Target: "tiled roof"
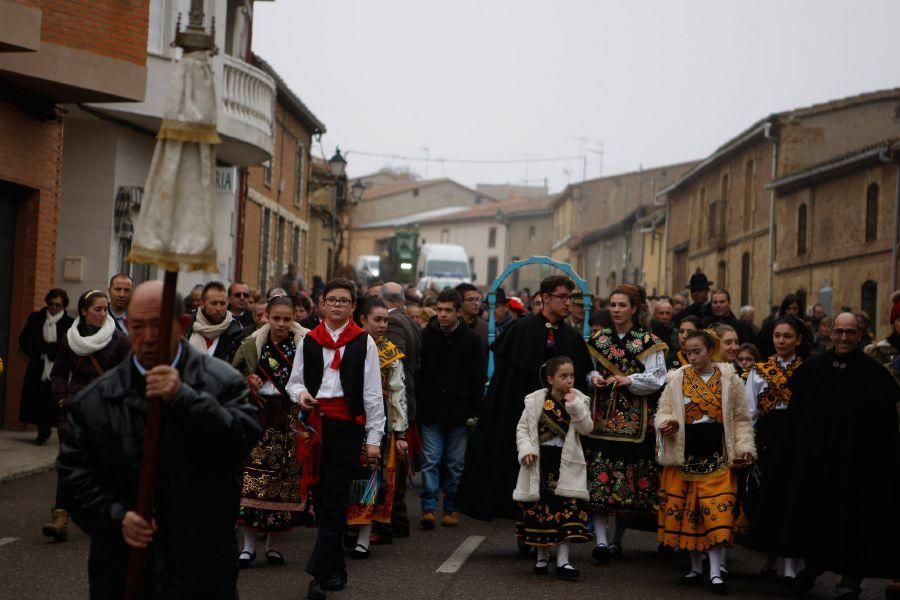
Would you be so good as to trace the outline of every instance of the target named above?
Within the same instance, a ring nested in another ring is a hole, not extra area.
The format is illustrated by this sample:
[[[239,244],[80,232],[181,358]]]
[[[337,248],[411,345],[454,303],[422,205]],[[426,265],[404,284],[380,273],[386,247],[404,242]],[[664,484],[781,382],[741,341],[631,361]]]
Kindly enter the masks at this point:
[[[252,57],[253,64],[267,73],[275,80],[279,96],[283,96],[286,101],[287,107],[296,117],[312,129],[313,134],[326,132],[326,127],[299,98],[270,64],[259,56],[254,53]]]

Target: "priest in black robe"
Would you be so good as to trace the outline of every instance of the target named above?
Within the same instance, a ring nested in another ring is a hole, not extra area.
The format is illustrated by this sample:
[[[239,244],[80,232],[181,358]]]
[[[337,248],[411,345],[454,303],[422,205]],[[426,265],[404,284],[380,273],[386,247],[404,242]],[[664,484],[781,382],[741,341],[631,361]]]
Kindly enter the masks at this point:
[[[900,535],[900,435],[898,431],[897,403],[900,398],[900,389],[887,370],[857,348],[860,335],[854,314],[844,313],[835,318],[832,331],[833,349],[812,358],[799,368],[790,382],[792,393],[789,410],[792,449],[788,456],[791,461],[793,484],[790,489],[784,531],[788,547],[807,564],[794,583],[797,592],[811,591],[817,576],[826,571],[841,574],[836,597],[848,600],[858,599],[861,580],[865,577],[900,578],[900,553],[896,550]]]
[[[575,387],[587,394],[587,376],[593,367],[582,334],[566,324],[565,319],[569,316],[575,284],[566,276],[550,276],[542,281],[540,289],[543,305],[541,313],[524,317],[511,324],[493,344],[494,370],[474,436],[468,448],[466,464],[458,493],[458,503],[462,512],[476,519],[514,518],[518,513],[512,498],[518,471],[515,431],[523,409],[523,400],[526,395],[547,385],[541,367],[550,358],[560,355],[569,356],[575,365]]]

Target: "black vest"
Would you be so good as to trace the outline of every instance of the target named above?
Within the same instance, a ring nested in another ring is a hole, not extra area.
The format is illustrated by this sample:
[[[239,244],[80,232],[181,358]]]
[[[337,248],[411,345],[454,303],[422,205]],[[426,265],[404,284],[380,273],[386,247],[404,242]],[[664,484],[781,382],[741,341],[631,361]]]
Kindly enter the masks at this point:
[[[364,333],[355,338],[344,347],[339,374],[341,384],[348,407],[349,412],[355,417],[364,414],[363,392],[364,386],[364,374],[368,335]],[[306,335],[303,340],[303,357],[304,383],[309,393],[314,397],[318,394],[324,373],[323,347],[310,336]]]

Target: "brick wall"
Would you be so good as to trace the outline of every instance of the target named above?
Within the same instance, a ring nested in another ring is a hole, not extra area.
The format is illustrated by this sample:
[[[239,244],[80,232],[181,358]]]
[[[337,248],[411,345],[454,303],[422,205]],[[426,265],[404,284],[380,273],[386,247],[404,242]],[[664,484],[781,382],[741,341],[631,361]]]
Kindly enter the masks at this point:
[[[0,182],[15,185],[11,197],[17,200],[18,210],[16,231],[15,264],[10,321],[11,346],[0,350],[1,355],[9,359],[9,368],[2,384],[6,385],[5,427],[14,426],[17,422],[19,397],[25,365],[18,352],[17,338],[29,313],[42,305],[44,295],[53,285],[58,216],[63,128],[60,123],[35,120],[10,103],[0,102]]]
[[[149,10],[149,0],[13,0],[20,4],[42,9],[42,26],[41,39],[48,42],[79,49],[142,65],[146,63]]]

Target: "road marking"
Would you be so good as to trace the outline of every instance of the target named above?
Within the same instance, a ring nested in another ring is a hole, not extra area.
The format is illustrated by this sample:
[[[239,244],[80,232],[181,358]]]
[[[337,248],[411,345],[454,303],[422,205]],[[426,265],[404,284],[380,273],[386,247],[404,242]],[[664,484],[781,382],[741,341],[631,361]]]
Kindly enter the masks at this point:
[[[3,537],[1,538],[0,539],[0,546],[1,546],[12,543],[22,538],[14,537]]]
[[[450,574],[455,573],[463,566],[466,561],[485,539],[485,536],[480,536],[474,535],[468,537],[435,572],[440,573],[445,573]]]

